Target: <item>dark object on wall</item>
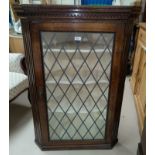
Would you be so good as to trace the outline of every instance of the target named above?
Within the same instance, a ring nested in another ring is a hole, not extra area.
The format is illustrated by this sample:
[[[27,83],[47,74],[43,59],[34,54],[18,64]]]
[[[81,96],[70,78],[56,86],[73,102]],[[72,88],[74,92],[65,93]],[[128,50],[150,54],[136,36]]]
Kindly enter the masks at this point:
[[[141,5],[142,7],[139,19],[139,22],[146,22],[146,0],[142,0]]]
[[[137,25],[134,25],[131,37],[129,50],[128,61],[126,75],[131,75],[133,67],[133,57],[136,46],[137,40],[137,35],[139,28],[137,28]]]
[[[136,33],[138,30],[137,26],[135,24],[133,31],[131,39],[129,51],[128,62],[127,71],[127,75],[131,75],[132,71],[132,70],[133,65],[132,67],[133,58],[134,54],[136,45],[135,45],[137,41],[137,37],[136,34],[138,33]],[[137,23],[144,22],[146,22],[146,0],[142,0],[141,5],[141,10],[139,18],[137,21]]]
[[[101,7],[71,6],[25,5],[14,5],[17,15],[21,18],[23,33],[25,48],[25,56],[27,71],[29,79],[30,93],[33,115],[35,131],[35,141],[42,150],[52,149],[111,149],[117,142],[117,136],[121,109],[127,63],[129,44],[135,18],[139,15],[140,7]]]
[[[13,26],[12,17],[11,16],[11,12],[9,8],[9,23],[12,27]]]

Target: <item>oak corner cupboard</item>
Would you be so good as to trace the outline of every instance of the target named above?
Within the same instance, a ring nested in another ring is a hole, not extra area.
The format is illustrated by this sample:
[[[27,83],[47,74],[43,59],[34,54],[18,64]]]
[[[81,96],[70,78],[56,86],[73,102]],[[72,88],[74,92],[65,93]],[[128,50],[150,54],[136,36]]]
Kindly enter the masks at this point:
[[[29,88],[33,114],[35,134],[35,141],[42,150],[53,149],[110,149],[118,142],[117,137],[121,108],[123,93],[128,53],[130,38],[134,21],[140,12],[140,8],[135,6],[127,7],[119,6],[115,7],[111,6],[76,6],[42,5],[21,5],[13,5],[17,14],[21,19],[25,51],[27,70],[29,81]]]
[[[137,42],[135,50],[135,54],[133,64],[133,70],[131,78],[131,86],[135,101],[135,104],[137,112],[139,128],[140,136],[142,133],[145,121],[146,113],[146,23],[140,23],[138,26],[138,35]]]

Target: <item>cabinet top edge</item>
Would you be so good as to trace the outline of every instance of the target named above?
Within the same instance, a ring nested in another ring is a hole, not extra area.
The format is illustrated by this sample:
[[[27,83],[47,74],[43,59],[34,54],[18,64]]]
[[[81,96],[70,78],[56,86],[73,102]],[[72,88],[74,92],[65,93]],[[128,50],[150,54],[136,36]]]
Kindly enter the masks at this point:
[[[141,8],[140,6],[100,6],[102,7],[94,6],[73,6],[65,5],[67,6],[55,5],[41,5],[19,4],[14,4],[13,7],[18,17],[19,16],[21,18],[32,18],[30,17],[36,18],[40,17],[49,18],[60,18],[58,17],[64,18],[68,18],[66,17],[77,19],[81,18],[82,19],[87,19],[91,18],[96,19],[110,19],[121,20],[126,19],[135,18],[139,15]]]

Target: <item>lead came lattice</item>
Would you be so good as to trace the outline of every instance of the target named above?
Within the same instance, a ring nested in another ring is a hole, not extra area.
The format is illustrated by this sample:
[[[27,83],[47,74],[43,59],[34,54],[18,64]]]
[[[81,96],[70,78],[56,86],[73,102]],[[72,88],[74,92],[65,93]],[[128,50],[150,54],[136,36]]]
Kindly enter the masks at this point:
[[[47,106],[48,109],[49,133],[50,140],[73,140],[104,139],[105,131],[109,89],[111,66],[112,56],[114,37],[114,33],[87,33],[65,32],[41,32],[42,46],[45,78]]]

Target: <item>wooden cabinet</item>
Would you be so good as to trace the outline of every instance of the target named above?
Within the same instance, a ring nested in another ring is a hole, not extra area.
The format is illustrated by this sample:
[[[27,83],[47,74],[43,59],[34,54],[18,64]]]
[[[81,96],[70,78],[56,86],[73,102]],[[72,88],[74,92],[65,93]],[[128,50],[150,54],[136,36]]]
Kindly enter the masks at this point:
[[[133,92],[135,100],[136,107],[138,116],[138,118],[140,133],[141,133],[143,129],[143,125],[145,117],[146,101],[146,40],[145,24],[140,24],[139,32],[138,36],[137,45],[135,53],[134,63],[132,76],[131,77],[131,85]]]
[[[112,148],[117,142],[117,137],[121,108],[128,54],[129,43],[133,25],[134,19],[139,15],[140,7],[111,7],[67,6],[37,5],[15,5],[14,8],[17,14],[21,19],[26,54],[26,63],[28,71],[29,84],[30,88],[30,98],[32,105],[35,133],[35,140],[41,149],[95,149]]]

